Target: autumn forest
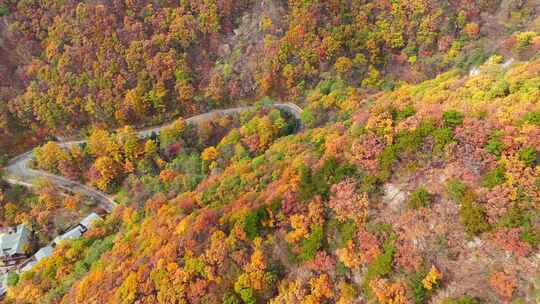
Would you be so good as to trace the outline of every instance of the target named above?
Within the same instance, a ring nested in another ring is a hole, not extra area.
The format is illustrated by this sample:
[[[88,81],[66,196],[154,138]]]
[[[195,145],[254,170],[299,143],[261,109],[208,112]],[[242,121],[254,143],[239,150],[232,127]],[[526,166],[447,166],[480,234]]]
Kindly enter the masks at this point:
[[[490,304],[540,304],[540,2],[536,0],[0,0],[0,302],[8,304],[44,303],[281,304]]]

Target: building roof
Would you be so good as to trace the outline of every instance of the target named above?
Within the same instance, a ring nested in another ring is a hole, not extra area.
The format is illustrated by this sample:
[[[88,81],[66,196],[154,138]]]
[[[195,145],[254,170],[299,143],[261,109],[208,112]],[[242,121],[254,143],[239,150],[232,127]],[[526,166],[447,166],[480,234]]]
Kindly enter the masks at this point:
[[[81,237],[84,232],[91,227],[93,223],[94,223],[98,220],[102,219],[99,215],[93,212],[94,213],[91,213],[83,219],[82,219],[80,223],[78,224],[73,228],[61,235],[56,237],[53,241],[53,243],[58,245],[62,240],[69,239],[75,239]]]
[[[84,226],[87,229],[91,228],[92,224],[93,224],[97,221],[102,219],[99,215],[94,212],[91,213],[83,219],[81,220],[80,224]]]
[[[50,245],[43,247],[35,253],[34,258],[35,256],[36,261],[39,261],[43,259],[52,255],[54,248]]]
[[[31,260],[33,261],[28,262],[25,266],[21,268],[21,272],[25,272],[30,270],[34,267],[33,266],[37,264],[37,261]]]
[[[50,245],[46,245],[48,246],[43,247],[35,253],[32,259],[28,260],[20,270],[21,272],[25,272],[31,270],[38,262],[47,257],[51,256],[54,250],[54,248]]]
[[[68,239],[75,239],[80,237],[84,231],[82,226],[80,225],[78,225],[72,229],[61,235],[56,237],[52,242],[58,245],[61,241]]]
[[[30,238],[31,234],[29,229],[25,226],[21,224],[22,225],[18,225],[16,231],[12,231],[7,233],[0,234],[0,257],[11,256],[18,254],[25,254],[28,246],[30,242]]]

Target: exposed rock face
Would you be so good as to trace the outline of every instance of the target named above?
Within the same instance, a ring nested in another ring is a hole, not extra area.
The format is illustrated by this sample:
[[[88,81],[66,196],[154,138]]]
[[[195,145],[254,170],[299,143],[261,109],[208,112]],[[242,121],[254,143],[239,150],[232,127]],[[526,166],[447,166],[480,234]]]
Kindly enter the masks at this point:
[[[407,196],[407,193],[400,188],[399,185],[394,184],[390,183],[387,183],[384,187],[385,195],[384,193],[383,202],[388,205],[389,205],[392,210],[396,211],[400,209],[400,206],[402,206]]]
[[[261,55],[264,51],[264,42],[266,36],[270,36],[276,39],[283,35],[283,30],[284,16],[286,16],[286,11],[280,1],[261,1],[261,3],[256,5],[240,19],[240,24],[233,30],[231,35],[225,38],[218,52],[219,58],[218,62],[223,64],[217,64],[214,68],[214,72],[218,73],[224,69],[230,70],[225,76],[235,89],[232,98],[244,98],[252,96],[256,93],[257,87],[257,83],[254,77],[261,62]]]

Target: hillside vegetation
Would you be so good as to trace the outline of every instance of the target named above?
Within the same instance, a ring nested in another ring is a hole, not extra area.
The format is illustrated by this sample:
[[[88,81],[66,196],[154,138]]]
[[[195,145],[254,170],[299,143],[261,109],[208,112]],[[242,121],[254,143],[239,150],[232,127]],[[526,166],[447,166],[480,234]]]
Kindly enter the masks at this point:
[[[535,18],[536,1],[493,0],[473,1],[280,1],[276,0],[132,1],[24,1],[4,0],[0,8],[0,55],[0,69],[6,71],[0,79],[1,153],[11,155],[53,136],[77,135],[84,126],[115,127],[132,124],[155,124],[179,115],[187,116],[233,103],[249,103],[254,99],[268,95],[284,99],[302,101],[305,94],[329,74],[339,74],[343,79],[367,92],[391,88],[402,80],[413,82],[428,79],[453,66],[466,69],[485,61],[493,51],[516,57],[529,58],[540,47],[535,32],[540,30],[540,23]]]
[[[26,66],[28,86],[17,97],[7,99],[6,118],[14,123],[4,133],[20,138],[23,125],[32,126],[35,141],[41,141],[33,166],[95,187],[113,196],[120,206],[81,238],[60,244],[52,255],[12,280],[4,303],[190,303],[257,304],[375,303],[386,304],[425,303],[464,304],[487,303],[538,303],[540,299],[540,63],[540,30],[535,1],[286,1],[140,1],[80,2],[69,1],[22,2],[7,5],[13,30],[44,49]],[[235,104],[255,105],[241,114],[220,117],[209,123],[189,125],[181,117],[160,133],[143,139],[136,136],[135,127]],[[87,143],[66,149],[46,139],[46,135],[78,133]],[[303,108],[301,121],[269,105],[280,100],[294,101]],[[14,201],[1,207],[12,223],[34,223],[32,218],[12,216]]]
[[[266,134],[271,128],[260,125],[264,121],[279,123],[271,118],[245,120],[242,126],[223,135],[218,143],[198,150],[175,140],[160,140],[159,153],[151,152],[152,140],[140,144],[147,152],[135,168],[147,168],[149,160],[158,166],[149,171],[139,169],[128,175],[130,198],[140,198],[143,190],[148,198],[137,203],[127,198],[125,206],[117,208],[109,221],[119,227],[110,249],[96,262],[80,269],[75,262],[88,256],[96,238],[107,235],[109,224],[94,231],[97,235],[62,246],[54,257],[23,274],[7,298],[20,303],[44,298],[65,303],[111,302],[216,303],[321,303],[328,302],[351,303],[369,299],[384,303],[463,302],[466,296],[489,303],[520,299],[526,303],[533,301],[538,267],[535,256],[540,242],[539,210],[540,178],[538,155],[540,148],[540,113],[537,102],[540,61],[533,61],[505,70],[494,57],[481,67],[481,75],[464,78],[452,70],[420,85],[410,85],[366,99],[357,98],[354,88],[340,85],[338,79],[327,89],[319,88],[310,92],[308,108],[334,113],[337,118],[289,136]],[[176,156],[162,154],[173,146],[180,146]],[[187,179],[196,183],[184,188]]]

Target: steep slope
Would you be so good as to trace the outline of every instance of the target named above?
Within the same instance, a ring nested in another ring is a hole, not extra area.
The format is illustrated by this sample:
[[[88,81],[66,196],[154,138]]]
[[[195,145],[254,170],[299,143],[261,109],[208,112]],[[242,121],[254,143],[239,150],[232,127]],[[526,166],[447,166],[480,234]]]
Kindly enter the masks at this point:
[[[535,279],[539,272],[536,254],[540,240],[539,202],[540,196],[540,107],[538,103],[540,62],[516,63],[508,70],[500,57],[493,57],[479,69],[480,75],[463,77],[454,70],[417,85],[404,85],[394,91],[360,99],[355,88],[339,85],[339,79],[309,93],[310,108],[333,114],[298,134],[274,139],[270,145],[261,146],[265,127],[254,133],[257,119],[229,132],[218,144],[204,150],[201,155],[209,174],[192,191],[178,192],[169,186],[189,175],[188,171],[161,168],[158,190],[139,208],[127,205],[117,208],[109,221],[120,227],[111,247],[70,289],[50,289],[50,284],[64,272],[73,273],[72,263],[81,257],[75,254],[61,260],[65,253],[75,250],[75,244],[65,244],[53,257],[21,277],[6,299],[17,303],[42,298],[64,303],[114,302],[131,303],[360,303],[373,300],[383,303],[504,303],[512,300],[530,303],[537,301]],[[143,182],[157,172],[130,177]]]
[[[2,3],[2,26],[11,38],[0,43],[10,59],[4,65],[20,81],[21,88],[2,97],[1,116],[10,118],[9,131],[0,140],[1,154],[15,154],[8,140],[28,138],[27,147],[48,135],[74,135],[87,126],[96,125],[111,127],[134,124],[157,124],[174,116],[202,113],[211,108],[247,103],[265,95],[301,101],[307,92],[327,77],[338,74],[349,84],[361,85],[362,91],[373,91],[390,88],[402,81],[417,83],[455,66],[465,70],[481,63],[495,52],[523,60],[533,56],[538,49],[538,40],[532,34],[538,30],[537,0],[519,1],[376,1],[226,1],[222,0],[194,1],[56,1],[39,2],[7,0]],[[21,57],[25,59],[15,61],[11,59]]]
[[[38,148],[29,165],[105,191],[119,203],[110,215],[78,240],[67,241],[56,248],[54,254],[20,276],[10,276],[5,303],[303,303],[433,303],[456,304],[539,302],[540,186],[540,25],[537,0],[425,1],[186,0],[182,1],[113,0],[109,1],[6,1],[0,3],[0,11],[11,39],[0,43],[0,65],[21,81],[0,98],[0,162],[53,135],[86,137],[86,144],[67,147],[50,142]],[[35,200],[25,216],[16,216],[16,194],[0,198],[2,215],[12,224],[47,225],[50,215],[62,205],[49,206],[46,199]],[[235,109],[228,115],[194,124],[180,118],[163,129],[149,129],[139,138],[135,129],[181,116],[190,116],[229,106]],[[282,100],[298,103],[304,111],[285,111],[267,106]],[[293,122],[300,116],[301,129]]]

